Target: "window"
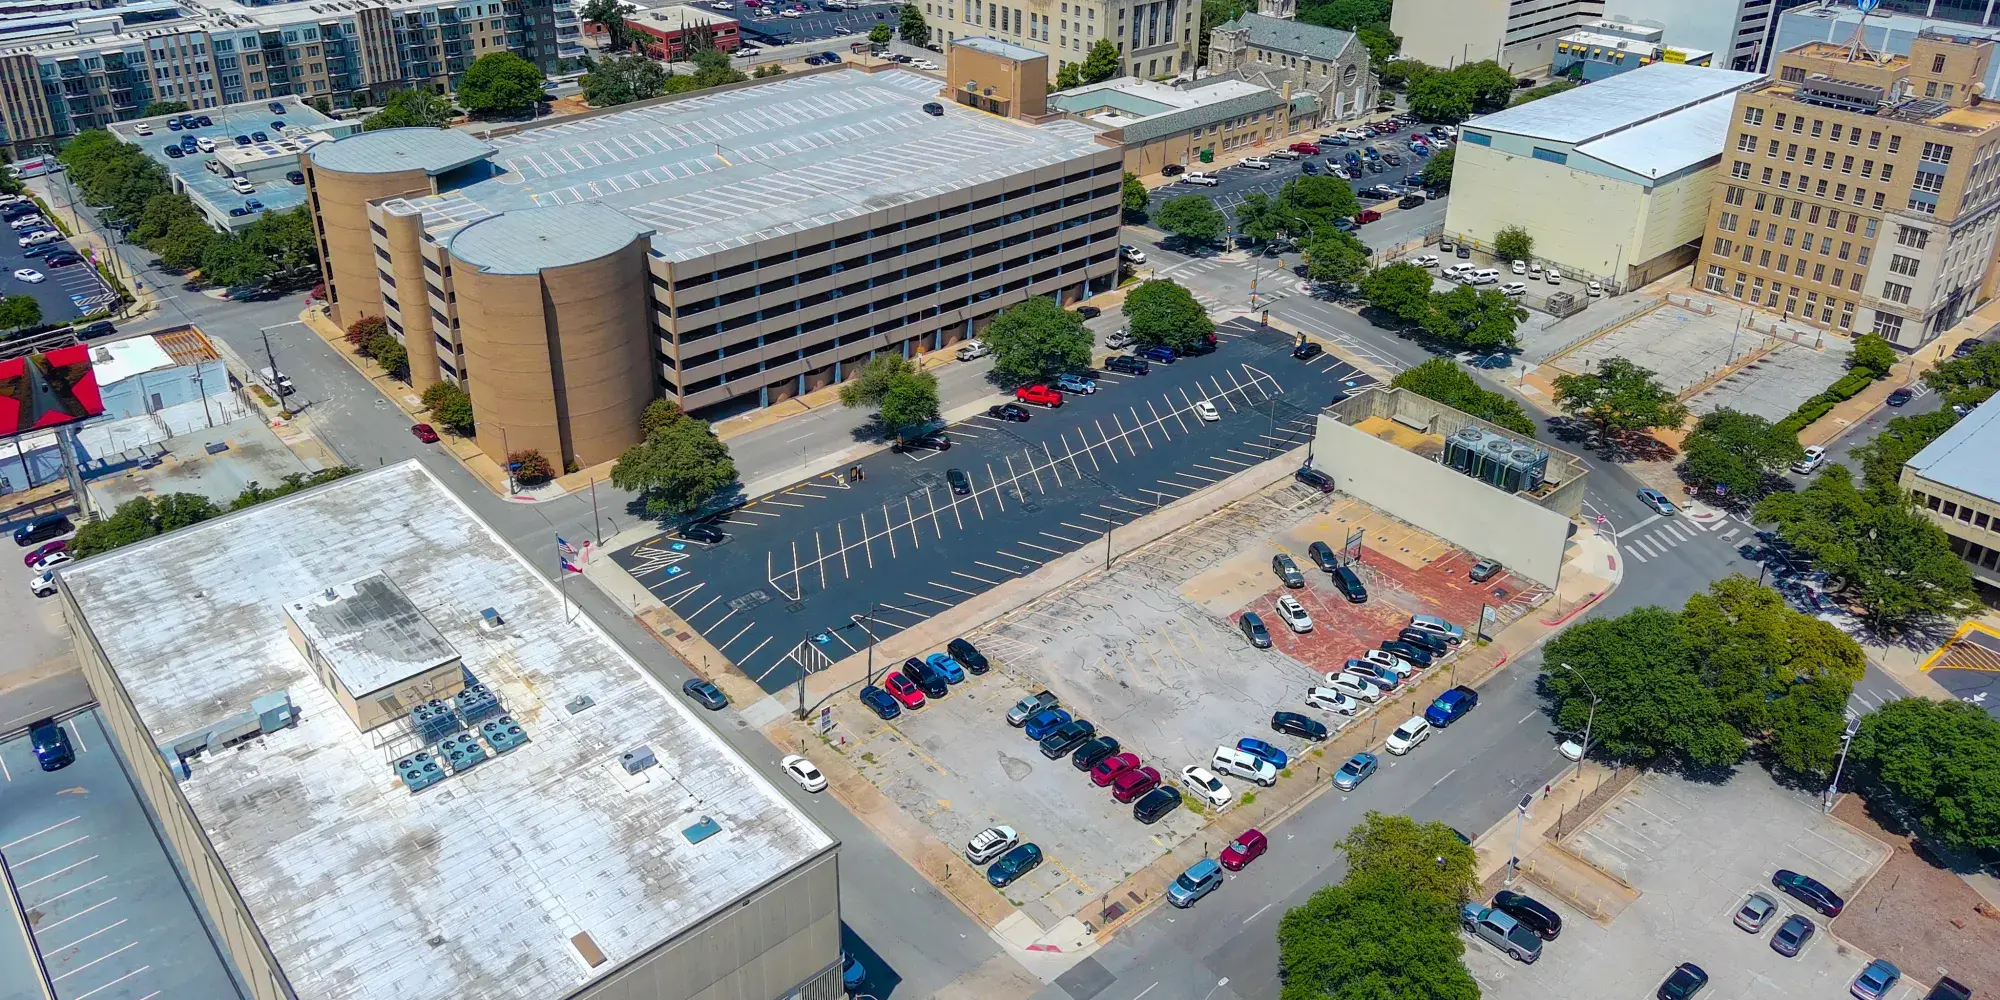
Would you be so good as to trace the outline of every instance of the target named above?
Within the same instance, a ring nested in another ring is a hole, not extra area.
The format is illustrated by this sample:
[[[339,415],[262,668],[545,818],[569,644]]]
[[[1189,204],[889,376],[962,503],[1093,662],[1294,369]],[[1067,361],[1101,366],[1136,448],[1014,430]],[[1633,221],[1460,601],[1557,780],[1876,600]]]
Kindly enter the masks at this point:
[[[1841,313],[1838,325],[1843,330],[1851,328],[1854,309],[1854,304],[1851,302],[1843,302],[1841,305]]]
[[[1868,265],[1870,261],[1872,250],[1870,246],[1862,245],[1857,252],[1857,264],[1864,267]]]
[[[1775,125],[1775,130],[1782,130],[1786,128],[1788,115],[1782,112],[1777,115]]]
[[[1893,314],[1877,311],[1874,318],[1873,331],[1876,335],[1894,339],[1899,335],[1902,327],[1902,317]]]
[[[1750,165],[1744,161],[1734,161],[1731,173],[1732,179],[1748,179],[1750,175]],[[1552,159],[1562,155],[1552,153],[1545,157],[1545,151],[1538,147],[1534,151],[1534,156],[1539,159]],[[1468,139],[1472,139],[1475,133],[1466,133]],[[1565,162],[1561,159],[1554,159],[1554,162]]]
[[[1738,216],[1734,213],[1725,212],[1719,215],[1717,226],[1719,230],[1726,232],[1737,232]]]
[[[1818,138],[1822,135],[1823,121],[1819,119],[1814,119],[1811,124],[1810,136],[1814,138]]]
[[[1767,195],[1760,193],[1756,195],[1754,206],[1755,211],[1762,211],[1766,208],[1767,200]]]
[[[1739,138],[1737,147],[1738,151],[1754,153],[1757,146],[1757,142],[1755,136],[1748,133],[1743,133]]]
[[[1901,304],[1908,304],[1912,290],[1910,286],[1905,285],[1894,282],[1885,282],[1883,286],[1882,298]]]
[[[1818,152],[1816,148],[1807,147],[1804,163],[1809,166],[1814,165],[1817,161]]]
[[[1900,149],[1901,135],[1890,135],[1887,147],[1887,151],[1891,153],[1897,153]]]
[[[1953,151],[1953,147],[1939,143],[1925,142],[1920,153],[1920,159],[1927,162],[1946,164],[1950,162]]]
[[[1826,268],[1824,264],[1815,264],[1812,279],[1815,283],[1823,282],[1825,274]]]
[[[1840,169],[1842,173],[1849,174],[1853,172],[1854,157],[1851,154],[1843,157]]]
[[[1719,294],[1723,291],[1727,270],[1719,265],[1709,265],[1705,284],[1708,290]]]
[[[1767,249],[1761,251],[1759,257],[1758,266],[1768,268],[1771,262],[1771,251]]]
[[[1532,156],[1536,159],[1559,164],[1566,164],[1567,157],[1564,153],[1537,146],[1532,148]],[[1748,176],[1748,163],[1740,163],[1743,172],[1742,176]]]
[[[1893,164],[1885,163],[1882,168],[1880,179],[1885,182],[1891,180],[1894,168]]]
[[[1793,162],[1797,160],[1798,147],[1797,144],[1786,144],[1785,160],[1789,162]]]
[[[1925,248],[1930,234],[1928,230],[1907,226],[1899,226],[1897,241],[1899,245],[1920,250]]]
[[[1745,189],[1737,186],[1726,186],[1724,203],[1739,206],[1744,203]]]
[[[1793,227],[1787,227],[1784,232],[1783,245],[1789,247],[1794,245],[1795,237],[1797,230]]]
[[[1749,126],[1761,126],[1764,120],[1765,112],[1764,108],[1745,108],[1743,123]]]
[[[1773,177],[1773,168],[1767,167],[1762,169],[1761,179],[1761,183],[1768,185],[1772,183]]]
[[[1767,157],[1776,158],[1780,145],[1779,140],[1773,139],[1768,141],[1767,153]]]
[[[1919,260],[1893,253],[1889,265],[1889,270],[1893,273],[1914,278],[1919,271]]]
[[[1936,194],[1942,191],[1945,180],[1944,174],[1919,170],[1912,184],[1912,190]]]
[[[1777,270],[1782,273],[1788,271],[1791,265],[1791,260],[1788,254],[1779,254],[1777,265]]]
[[[1839,124],[1834,124],[1829,131],[1829,141],[1836,143],[1840,141],[1843,129],[1843,126]]]
[[[1934,56],[1931,72],[1934,74],[1940,74],[1944,71],[1946,59],[1946,55],[1941,53]]]

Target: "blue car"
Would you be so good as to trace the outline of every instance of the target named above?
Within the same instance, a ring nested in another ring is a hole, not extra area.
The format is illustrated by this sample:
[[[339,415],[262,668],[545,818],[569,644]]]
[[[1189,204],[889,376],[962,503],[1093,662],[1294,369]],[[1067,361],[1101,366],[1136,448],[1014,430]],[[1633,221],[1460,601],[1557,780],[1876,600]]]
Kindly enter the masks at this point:
[[[1096,383],[1092,380],[1084,377],[1070,374],[1065,374],[1057,376],[1051,386],[1064,392],[1083,394],[1093,394],[1097,389]]]
[[[843,951],[841,955],[844,988],[851,992],[858,989],[865,984],[866,976],[866,970],[860,961],[850,954]]]
[[[988,883],[996,888],[1003,888],[1041,864],[1044,855],[1038,845],[1027,843],[1015,847],[988,868]]]
[[[926,664],[943,675],[948,683],[960,683],[965,680],[966,674],[961,664],[948,654],[940,652],[931,654],[925,658]]]
[[[900,715],[901,707],[894,697],[878,686],[868,685],[861,690],[859,697],[863,704],[877,714],[880,719],[887,720],[894,719]]]
[[[1031,718],[1024,727],[1026,736],[1032,740],[1040,741],[1056,729],[1072,720],[1070,714],[1061,709],[1047,709]]]
[[[1211,858],[1203,858],[1188,868],[1169,886],[1167,897],[1170,904],[1178,908],[1188,908],[1221,884],[1225,876],[1224,871],[1217,861]]]
[[[1465,686],[1458,686],[1441,694],[1424,712],[1425,720],[1433,726],[1440,728],[1447,727],[1475,707],[1478,701],[1477,692]]]
[[[1147,360],[1165,364],[1171,364],[1177,359],[1178,355],[1174,349],[1162,345],[1150,348],[1144,351],[1141,357]]]
[[[1378,765],[1378,759],[1373,753],[1361,752],[1356,754],[1339,769],[1332,779],[1334,785],[1344,791],[1351,791],[1374,772]]]
[[[43,771],[54,771],[73,763],[75,758],[72,744],[62,725],[52,718],[45,718],[30,724],[30,733],[34,756]]]
[[[1262,740],[1248,737],[1238,740],[1237,749],[1270,763],[1273,767],[1281,771],[1287,767],[1288,757],[1284,751]]]
[[[1900,970],[1893,964],[1885,960],[1878,959],[1869,963],[1854,980],[1850,987],[1850,993],[1861,1000],[1882,1000],[1901,978]]]

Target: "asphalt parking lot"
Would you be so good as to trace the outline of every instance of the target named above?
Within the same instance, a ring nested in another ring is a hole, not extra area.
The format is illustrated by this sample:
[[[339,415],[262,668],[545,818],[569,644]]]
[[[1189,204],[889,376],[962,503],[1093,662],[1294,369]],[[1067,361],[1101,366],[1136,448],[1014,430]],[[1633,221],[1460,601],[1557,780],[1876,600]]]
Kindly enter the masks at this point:
[[[1395,151],[1403,163],[1399,166],[1384,165],[1383,173],[1364,173],[1349,180],[1349,186],[1356,191],[1380,184],[1402,185],[1413,184],[1429,158],[1409,151],[1406,131],[1399,143],[1386,137],[1345,147],[1323,146],[1321,155],[1296,160],[1270,159],[1271,169],[1261,169],[1236,165],[1225,166],[1217,172],[1220,183],[1215,186],[1197,186],[1179,180],[1152,191],[1154,204],[1166,199],[1192,193],[1206,196],[1234,220],[1236,207],[1251,193],[1260,193],[1274,197],[1286,183],[1303,175],[1303,163],[1311,161],[1321,170],[1321,176],[1332,176],[1326,169],[1335,159],[1344,160],[1345,154],[1371,145],[1383,152]],[[1342,126],[1336,124],[1321,130],[1328,133]],[[1375,202],[1363,201],[1363,207],[1376,207]],[[1272,148],[1284,148],[1274,140]],[[1196,163],[1188,169],[1202,169]]]
[[[18,892],[37,947],[60,1000],[145,1000],[156,997],[234,998],[239,995],[149,821],[94,711],[64,721],[77,751],[75,763],[55,772],[40,771],[25,734],[0,746],[0,852]],[[27,977],[6,968],[6,985],[40,996]]]
[[[742,35],[761,45],[780,45],[864,35],[879,21],[896,26],[900,6],[888,3],[873,3],[856,10],[826,11],[821,6],[822,0],[799,0],[809,9],[796,18],[758,16],[759,10],[747,7],[739,0],[735,0],[732,8],[720,12],[739,20]],[[691,3],[691,6],[714,11],[713,2]],[[844,58],[850,53],[844,48],[837,50]],[[789,8],[794,0],[786,0],[783,6]]]
[[[1466,961],[1486,996],[1501,1000],[1542,1000],[1551,997],[1648,997],[1678,963],[1693,962],[1712,976],[1701,1000],[1845,996],[1847,985],[1869,958],[1835,940],[1824,918],[1772,887],[1770,876],[1780,866],[1814,876],[1852,900],[1859,882],[1874,870],[1887,849],[1857,831],[1821,814],[1814,797],[1779,787],[1762,768],[1752,764],[1722,783],[1695,783],[1667,774],[1645,774],[1570,842],[1576,855],[1626,880],[1638,891],[1637,898],[1605,927],[1589,919],[1549,891],[1532,884],[1516,886],[1564,915],[1564,930],[1534,965],[1518,965],[1485,943],[1467,940]],[[1811,917],[1819,929],[1796,958],[1785,958],[1768,945],[1779,923],[1792,912]],[[1763,892],[1781,907],[1756,936],[1735,927],[1732,916],[1752,892]],[[1907,970],[1888,1000],[1908,1000],[1921,995],[1931,977],[1925,970]]]
[[[1373,380],[1338,361],[1294,362],[1289,337],[1240,320],[1221,326],[1218,351],[1153,368],[1147,377],[1102,374],[1096,395],[1067,395],[1061,409],[1032,408],[1029,423],[1004,423],[981,415],[952,426],[950,451],[880,452],[860,464],[866,476],[859,483],[824,475],[758,499],[730,513],[720,526],[730,537],[713,548],[660,535],[612,554],[615,560],[768,692],[781,690],[805,671],[847,655],[1022,574],[1176,500],[1310,440],[1315,411],[1340,392],[1373,384]],[[955,496],[945,482],[952,467],[966,472],[972,492]],[[1196,401],[1213,401],[1221,420],[1206,424],[1193,413]]]
[[[59,268],[48,267],[45,254],[29,257],[10,232],[10,238],[0,239],[0,286],[6,295],[26,295],[34,297],[41,306],[43,324],[62,324],[84,315],[101,311],[116,304],[117,298],[88,261]],[[45,281],[30,283],[14,276],[14,272],[25,267],[44,275]],[[61,246],[72,246],[66,240]]]

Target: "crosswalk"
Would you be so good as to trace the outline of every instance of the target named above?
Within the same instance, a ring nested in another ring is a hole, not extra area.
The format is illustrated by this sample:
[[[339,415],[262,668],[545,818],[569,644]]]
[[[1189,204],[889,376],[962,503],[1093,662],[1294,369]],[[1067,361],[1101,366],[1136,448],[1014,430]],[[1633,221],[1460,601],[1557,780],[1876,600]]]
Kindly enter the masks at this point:
[[[1634,560],[1644,563],[1663,556],[1670,550],[1704,535],[1734,545],[1747,530],[1743,524],[1733,519],[1724,519],[1708,524],[1680,518],[1667,518],[1657,514],[1617,534],[1620,548]]]

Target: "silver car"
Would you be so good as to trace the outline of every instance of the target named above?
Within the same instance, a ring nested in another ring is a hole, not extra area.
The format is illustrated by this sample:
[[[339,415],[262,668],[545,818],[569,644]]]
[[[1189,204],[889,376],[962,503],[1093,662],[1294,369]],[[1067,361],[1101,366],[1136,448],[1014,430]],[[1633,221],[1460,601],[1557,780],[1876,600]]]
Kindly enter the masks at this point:
[[[1016,831],[1006,826],[996,826],[981,831],[970,840],[965,851],[966,860],[974,864],[986,864],[1016,846],[1020,842]]]
[[[1760,933],[1767,922],[1778,910],[1776,902],[1764,893],[1758,892],[1750,895],[1735,914],[1734,923],[1740,928],[1752,934]]]

